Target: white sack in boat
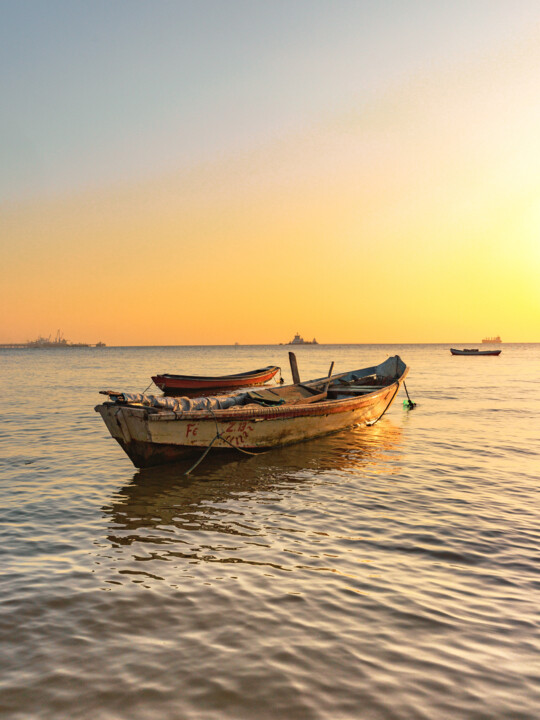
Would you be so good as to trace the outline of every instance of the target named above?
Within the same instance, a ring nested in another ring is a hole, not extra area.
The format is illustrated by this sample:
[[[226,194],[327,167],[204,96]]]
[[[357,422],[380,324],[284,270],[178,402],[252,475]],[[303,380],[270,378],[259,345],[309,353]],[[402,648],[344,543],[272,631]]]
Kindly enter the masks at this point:
[[[233,406],[244,404],[246,396],[245,392],[235,394],[205,397],[160,397],[152,395],[147,395],[139,393],[122,393],[120,397],[126,402],[140,404],[146,406],[168,409],[175,412],[205,410],[211,410],[226,409]]]

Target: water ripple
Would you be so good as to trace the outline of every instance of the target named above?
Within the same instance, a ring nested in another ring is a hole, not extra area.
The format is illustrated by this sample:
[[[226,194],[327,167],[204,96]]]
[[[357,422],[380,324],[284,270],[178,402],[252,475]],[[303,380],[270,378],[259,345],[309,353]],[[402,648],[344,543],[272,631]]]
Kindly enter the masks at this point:
[[[62,359],[49,351],[3,355],[8,392],[3,399],[0,467],[1,525],[0,631],[4,648],[0,689],[1,716],[15,720],[182,718],[186,720],[298,720],[449,720],[537,720],[540,703],[540,622],[538,614],[540,519],[538,487],[539,346],[508,346],[481,378],[451,358],[445,346],[410,346],[398,349],[412,367],[407,386],[419,406],[410,413],[397,403],[380,423],[251,458],[213,454],[188,478],[179,465],[135,472],[92,411],[97,389],[110,385],[141,391],[155,369],[180,367],[196,361],[200,372],[286,362],[286,348],[178,348],[82,350]],[[345,370],[395,353],[396,347],[320,347],[301,355],[302,372],[315,375],[332,360]],[[27,394],[15,391],[26,380]]]

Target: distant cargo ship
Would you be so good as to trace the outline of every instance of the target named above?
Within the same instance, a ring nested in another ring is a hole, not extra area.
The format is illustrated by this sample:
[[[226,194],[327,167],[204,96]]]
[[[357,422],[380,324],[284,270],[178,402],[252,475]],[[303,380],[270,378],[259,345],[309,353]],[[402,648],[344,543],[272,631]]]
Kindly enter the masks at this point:
[[[501,343],[502,341],[500,336],[495,336],[497,337],[489,337],[482,339],[482,343]]]
[[[60,349],[69,348],[90,347],[91,345],[87,343],[76,343],[68,342],[63,336],[60,330],[58,330],[56,335],[53,339],[51,336],[45,337],[40,337],[25,344],[24,347],[37,349],[50,348],[58,348]],[[97,342],[96,347],[105,347],[105,343],[101,342]]]
[[[316,345],[318,344],[315,338],[311,341],[304,340],[298,333],[294,336],[293,340],[288,343],[290,345]]]
[[[56,348],[79,347],[88,347],[88,344],[80,343],[69,343],[62,335],[59,330],[55,337],[51,339],[51,336],[45,337],[40,336],[36,339],[28,342],[26,347],[39,349],[44,348]]]

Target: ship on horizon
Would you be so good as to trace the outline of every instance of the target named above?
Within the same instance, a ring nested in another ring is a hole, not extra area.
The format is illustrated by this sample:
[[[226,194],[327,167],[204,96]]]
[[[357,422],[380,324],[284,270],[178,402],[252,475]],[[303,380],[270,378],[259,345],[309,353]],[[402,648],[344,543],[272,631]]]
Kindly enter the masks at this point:
[[[91,347],[90,343],[76,343],[68,342],[59,329],[53,339],[50,334],[48,337],[40,336],[34,340],[27,342],[24,347],[36,349],[51,348],[59,349],[70,348]],[[106,347],[105,343],[101,342],[96,343],[95,347]]]
[[[312,341],[305,340],[301,337],[299,333],[296,333],[296,334],[293,339],[293,340],[288,343],[290,345],[318,345],[318,343],[316,339],[314,337]]]
[[[492,343],[490,344],[497,343],[501,343],[502,341],[500,336],[496,336],[494,337],[487,337],[483,339],[482,338],[482,343]]]

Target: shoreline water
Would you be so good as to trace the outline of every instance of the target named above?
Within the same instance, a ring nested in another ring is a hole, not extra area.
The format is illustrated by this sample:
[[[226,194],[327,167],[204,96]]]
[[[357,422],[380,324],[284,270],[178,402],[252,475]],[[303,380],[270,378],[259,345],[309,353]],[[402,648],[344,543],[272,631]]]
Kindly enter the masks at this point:
[[[540,344],[504,344],[500,358],[454,359],[445,344],[324,346],[296,352],[302,375],[315,377],[335,359],[337,371],[381,360],[397,351],[411,368],[406,384],[417,407],[408,413],[398,399],[379,423],[251,457],[209,455],[187,479],[176,465],[136,471],[93,411],[103,387],[141,390],[156,370],[182,368],[222,371],[277,362],[288,380],[287,346],[201,346],[83,349],[68,354],[4,352],[0,448],[2,523],[0,531],[2,559],[3,676],[0,685],[0,707],[5,716],[49,720],[66,717],[144,720],[149,717],[230,720],[246,718],[310,720],[463,717],[469,720],[536,720],[540,696],[535,664],[540,647],[535,590],[540,580],[536,559],[540,524],[537,484]]]

